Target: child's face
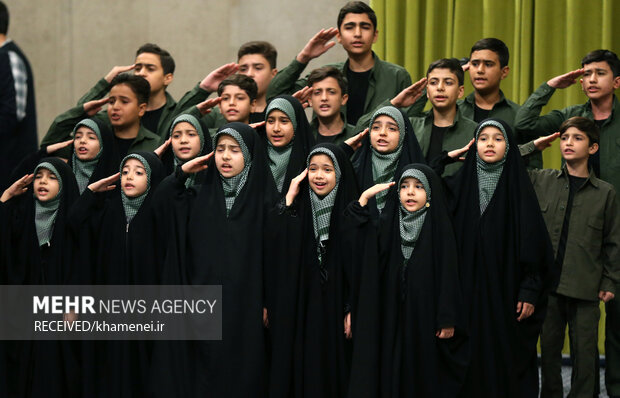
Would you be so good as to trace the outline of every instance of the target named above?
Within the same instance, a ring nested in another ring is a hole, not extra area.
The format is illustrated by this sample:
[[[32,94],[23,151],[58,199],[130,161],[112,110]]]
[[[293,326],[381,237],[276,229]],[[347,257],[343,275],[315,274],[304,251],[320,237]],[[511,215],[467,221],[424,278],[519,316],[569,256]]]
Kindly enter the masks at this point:
[[[117,84],[110,89],[107,111],[110,122],[115,130],[127,128],[139,122],[146,110],[146,103],[139,105],[137,97],[131,88],[125,84]]]
[[[416,211],[424,207],[427,201],[427,196],[423,185],[417,178],[408,177],[401,182],[400,189],[400,201],[402,205],[407,211],[412,212]]]
[[[125,163],[122,169],[121,176],[121,187],[126,196],[131,198],[140,196],[147,190],[148,182],[147,172],[143,164],[138,160],[134,158],[130,158]]]
[[[234,177],[235,176],[242,172],[245,164],[243,154],[238,142],[235,139],[228,135],[221,135],[218,139],[215,151],[215,159],[216,167],[221,175],[226,178]]]
[[[135,75],[143,77],[150,83],[150,89],[152,94],[157,93],[166,88],[173,80],[173,73],[164,74],[160,56],[156,54],[145,52],[147,53],[142,53],[137,56],[135,62],[136,65],[134,71]]]
[[[370,131],[370,139],[372,147],[380,153],[384,154],[394,152],[398,146],[400,134],[399,127],[396,121],[392,118],[386,115],[379,115],[372,123]]]
[[[364,13],[359,14],[353,13],[346,14],[339,27],[337,37],[338,41],[343,47],[348,54],[356,55],[365,54],[370,52],[373,44],[376,42],[378,33],[368,15]]]
[[[595,100],[604,98],[613,95],[613,92],[620,87],[620,76],[614,78],[613,73],[609,65],[605,60],[600,62],[594,62],[584,65],[585,71],[581,80],[582,89],[589,99]]]
[[[475,90],[481,93],[485,93],[492,92],[499,89],[500,83],[508,74],[509,70],[508,66],[501,68],[498,54],[493,51],[484,49],[472,52],[470,58],[470,63],[469,74],[471,82]]]
[[[588,136],[583,132],[574,127],[570,127],[560,136],[560,147],[563,158],[567,161],[574,161],[587,159],[589,156],[594,154],[598,149],[598,144],[594,143],[590,145]]]
[[[51,171],[45,168],[39,168],[35,176],[33,185],[34,189],[34,193],[37,200],[44,202],[52,200],[57,196],[59,192],[60,186],[57,176]]]
[[[442,110],[449,109],[455,106],[457,99],[461,98],[464,92],[464,87],[459,84],[458,78],[453,72],[448,69],[442,68],[435,68],[427,76],[427,94],[430,101],[435,109]]]
[[[272,110],[269,114],[266,120],[266,131],[269,142],[275,147],[283,147],[289,144],[292,140],[294,136],[294,127],[292,122],[286,114],[279,110]]]
[[[172,140],[171,141],[172,147],[176,157],[184,161],[190,160],[198,155],[201,147],[200,137],[194,126],[187,122],[179,122],[174,126],[171,136]]]
[[[336,175],[333,162],[330,157],[324,154],[315,154],[310,160],[308,167],[308,180],[310,188],[320,197],[323,197],[327,195],[333,190],[336,185]]]
[[[477,142],[477,149],[479,157],[487,163],[495,163],[503,159],[506,151],[506,142],[502,131],[495,127],[491,126],[486,126],[479,134]]]
[[[74,148],[77,158],[83,161],[88,161],[94,159],[99,152],[101,147],[97,134],[91,129],[85,126],[80,126],[77,130],[74,137]]]
[[[320,118],[327,119],[339,114],[341,107],[347,103],[348,97],[347,93],[343,96],[337,80],[331,76],[325,79],[314,83],[312,87],[312,91],[310,99],[310,103],[315,114]]]
[[[251,101],[249,95],[241,88],[235,85],[228,85],[224,87],[221,96],[220,109],[222,114],[228,123],[233,122],[249,123],[250,114],[253,110],[255,101]]]
[[[277,68],[272,69],[267,59],[261,54],[247,54],[238,59],[239,69],[239,73],[248,76],[255,80],[258,88],[258,97],[261,97],[265,95],[270,82],[277,73]]]

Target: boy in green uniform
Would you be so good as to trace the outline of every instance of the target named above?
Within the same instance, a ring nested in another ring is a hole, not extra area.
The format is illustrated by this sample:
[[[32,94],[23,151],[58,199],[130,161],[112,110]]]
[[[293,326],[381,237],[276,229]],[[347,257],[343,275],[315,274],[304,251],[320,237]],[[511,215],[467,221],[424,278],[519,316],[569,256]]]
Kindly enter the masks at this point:
[[[346,116],[342,108],[348,102],[347,86],[347,82],[339,69],[329,66],[326,66],[313,70],[308,77],[308,84],[311,89],[309,100],[315,115],[310,124],[311,131],[318,143],[328,142],[339,144],[354,136],[354,126],[346,123]]]
[[[338,29],[332,28],[318,32],[306,45],[293,61],[276,75],[269,86],[267,97],[272,98],[280,94],[292,94],[307,86],[307,78],[299,79],[300,75],[311,60],[321,55],[336,44],[331,39],[335,37],[347,52],[348,58],[345,62],[329,65],[338,68],[347,79],[349,90],[349,98],[345,112],[347,122],[354,125],[362,115],[368,113],[385,100],[393,97],[411,84],[409,73],[402,67],[379,59],[372,50],[372,45],[377,41],[376,15],[368,5],[360,1],[350,1],[342,7],[338,16]],[[423,107],[423,102],[420,109],[411,110],[419,113]]]
[[[620,221],[615,190],[612,185],[597,178],[588,166],[588,159],[599,150],[599,131],[592,119],[576,116],[563,122],[557,133],[533,141],[520,148],[522,155],[527,155],[537,149],[542,150],[559,136],[561,140],[560,147],[565,164],[561,170],[547,169],[529,171],[555,252],[555,261],[551,269],[551,290],[545,319],[540,336],[542,359],[542,398],[562,397],[561,356],[566,326],[568,324],[573,371],[570,396],[579,397],[597,397],[598,361],[597,350],[599,311],[599,299],[609,304],[616,292],[616,285],[620,280]]]

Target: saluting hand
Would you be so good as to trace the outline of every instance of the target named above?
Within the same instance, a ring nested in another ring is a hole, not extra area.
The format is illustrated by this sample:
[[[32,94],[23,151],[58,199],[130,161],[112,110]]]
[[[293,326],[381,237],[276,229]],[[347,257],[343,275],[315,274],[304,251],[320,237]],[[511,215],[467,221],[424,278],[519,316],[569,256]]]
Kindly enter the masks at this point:
[[[330,28],[326,29],[322,29],[310,39],[302,50],[297,56],[296,58],[300,63],[307,64],[313,59],[318,57],[323,54],[331,48],[336,45],[336,42],[330,40],[338,34],[338,29],[334,28]]]
[[[366,129],[354,136],[346,140],[345,143],[346,144],[351,147],[354,151],[358,150],[361,146],[364,138],[368,135],[369,130],[367,127]]]
[[[547,148],[551,146],[552,142],[557,139],[560,135],[560,132],[556,132],[552,134],[547,136],[536,138],[538,139],[534,140],[534,144],[537,150],[542,151]]]
[[[170,137],[162,144],[159,146],[153,151],[157,157],[161,159],[161,155],[167,150],[170,145],[170,142],[172,142],[172,137]]]
[[[84,103],[83,107],[84,111],[88,116],[92,116],[96,115],[100,110],[101,112],[102,107],[108,103],[109,99],[107,98],[108,97],[97,100],[89,101],[85,103]]]
[[[476,140],[472,138],[469,143],[465,146],[459,149],[458,149],[448,152],[448,156],[453,159],[458,159],[456,160],[464,161],[465,159],[462,155],[466,153],[474,142]]]
[[[213,157],[214,152],[210,152],[209,154],[202,156],[197,157],[183,164],[182,167],[183,172],[190,174],[194,174],[199,172],[208,168],[207,162]]]
[[[104,78],[109,84],[116,76],[117,76],[122,73],[135,69],[136,64],[131,64],[133,65],[125,66],[114,66],[108,73]]]
[[[69,146],[73,143],[74,139],[69,139],[69,140],[49,145],[46,148],[46,152],[47,154],[51,154],[61,149]]]
[[[397,183],[393,181],[386,183],[382,183],[374,185],[363,192],[358,201],[361,206],[363,207],[367,205],[369,199],[376,195],[380,192],[388,189]]]
[[[196,105],[197,108],[203,116],[211,112],[211,109],[217,105],[221,102],[221,97],[214,97],[216,98],[208,99]]]
[[[578,77],[584,74],[585,69],[581,68],[580,69],[574,70],[565,74],[557,76],[551,79],[547,83],[551,88],[561,89],[566,88],[576,83]]]
[[[232,75],[236,73],[239,69],[239,65],[235,63],[229,63],[219,67],[213,71],[208,74],[201,82],[199,86],[206,91],[211,92],[217,91],[219,85],[223,80]]]
[[[27,174],[13,183],[10,187],[5,190],[0,198],[0,202],[5,202],[14,197],[22,194],[28,190],[27,186],[33,181],[34,174]]]
[[[422,95],[426,86],[428,78],[424,77],[403,90],[395,97],[390,101],[392,105],[398,108],[407,107],[413,105]]]
[[[120,172],[111,176],[104,178],[93,183],[88,185],[88,189],[94,193],[110,191],[115,189],[116,185],[112,184],[116,181],[120,179]]]
[[[307,86],[303,88],[294,93],[292,96],[298,100],[302,105],[304,109],[310,106],[309,99],[311,95],[312,91],[312,87]]]
[[[286,202],[286,206],[291,206],[291,205],[298,194],[300,189],[299,186],[302,181],[306,178],[308,171],[307,167],[299,175],[292,179],[287,193],[285,198]]]

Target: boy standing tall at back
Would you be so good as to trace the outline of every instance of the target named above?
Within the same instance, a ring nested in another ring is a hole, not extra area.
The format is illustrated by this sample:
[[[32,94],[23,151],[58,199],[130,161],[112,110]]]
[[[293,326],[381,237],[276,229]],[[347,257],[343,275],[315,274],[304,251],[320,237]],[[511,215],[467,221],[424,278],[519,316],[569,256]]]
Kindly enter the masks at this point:
[[[372,50],[372,46],[376,41],[378,36],[376,15],[368,5],[360,1],[350,1],[341,8],[338,17],[338,29],[331,28],[326,30],[322,30],[313,37],[291,63],[274,77],[269,87],[267,97],[271,98],[281,94],[291,94],[307,86],[307,79],[298,79],[302,72],[311,60],[321,55],[336,44],[330,41],[334,36],[347,52],[347,61],[331,65],[341,70],[348,82],[349,90],[349,99],[346,105],[346,118],[349,124],[355,125],[360,117],[374,109],[382,102],[395,96],[412,83],[408,72],[403,67],[381,60]]]

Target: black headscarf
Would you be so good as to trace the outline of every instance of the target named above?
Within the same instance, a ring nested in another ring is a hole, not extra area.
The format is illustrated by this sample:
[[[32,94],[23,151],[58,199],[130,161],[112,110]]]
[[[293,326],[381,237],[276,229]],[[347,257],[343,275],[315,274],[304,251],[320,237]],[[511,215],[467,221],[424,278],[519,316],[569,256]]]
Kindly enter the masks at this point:
[[[459,257],[461,282],[464,295],[463,307],[470,336],[471,363],[464,389],[467,396],[488,397],[506,396],[511,397],[536,395],[538,387],[536,364],[536,342],[545,313],[547,288],[547,270],[553,259],[551,245],[535,193],[519,153],[511,128],[502,120],[493,120],[503,126],[509,147],[501,175],[485,210],[481,216],[476,144],[472,145],[462,168],[454,175],[446,179]],[[518,323],[516,311],[518,300],[536,304],[534,315]],[[479,125],[488,124],[488,119]]]
[[[405,127],[405,131],[400,131],[400,135],[404,134],[398,162],[394,172],[394,176],[400,175],[404,166],[413,163],[426,163],[423,154],[408,116],[401,110],[394,108],[392,111],[401,113],[403,122]],[[373,150],[370,139],[370,130],[360,147],[356,152],[352,159],[361,192],[375,185],[373,174]],[[380,213],[377,207],[376,198],[371,198],[368,203],[373,222],[377,225]]]

